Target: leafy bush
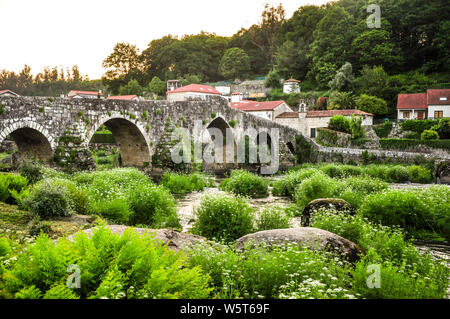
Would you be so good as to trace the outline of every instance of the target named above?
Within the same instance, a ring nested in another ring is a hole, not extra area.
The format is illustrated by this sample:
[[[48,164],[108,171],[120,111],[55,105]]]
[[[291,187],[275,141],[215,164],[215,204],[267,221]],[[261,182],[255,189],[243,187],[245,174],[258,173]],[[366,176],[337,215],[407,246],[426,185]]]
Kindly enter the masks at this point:
[[[408,169],[402,166],[394,166],[389,168],[388,168],[385,173],[385,179],[390,182],[399,183],[403,182],[408,181],[410,177]]]
[[[253,198],[257,198],[266,197],[269,195],[268,190],[269,181],[264,178],[243,170],[236,170],[231,173],[230,177],[222,181],[218,188],[225,191],[231,192],[237,195],[241,195],[248,196]]]
[[[128,222],[132,224],[141,224],[150,225],[153,227],[168,227],[179,228],[180,226],[173,197],[166,188],[154,185],[144,174],[136,169],[126,168],[121,168],[105,171],[99,171],[91,173],[78,173],[74,175],[73,180],[78,184],[79,188],[86,191],[89,198],[89,202],[93,205],[95,213],[101,214],[105,213],[105,217],[119,219],[124,222],[129,215]],[[125,202],[131,210],[131,215],[127,213]]]
[[[390,190],[382,193],[370,195],[366,198],[360,209],[361,214],[370,220],[375,221],[388,226],[399,226],[407,230],[416,229],[430,229],[431,216],[429,208],[426,203],[413,193],[408,191],[394,190]]]
[[[181,227],[177,213],[173,196],[165,188],[149,183],[137,184],[133,191],[129,196],[130,207],[134,211],[130,218],[131,224],[140,224],[151,225],[158,228],[165,228],[170,227],[179,229]]]
[[[432,174],[430,170],[416,165],[413,165],[408,167],[409,175],[409,180],[414,183],[421,183],[425,184],[427,183],[431,183],[433,178]]]
[[[188,252],[189,258],[189,265],[194,266],[200,266],[203,271],[211,276],[214,289],[214,295],[218,298],[299,298],[319,297],[313,291],[300,293],[299,285],[311,281],[318,282],[325,287],[322,297],[335,298],[352,298],[348,289],[344,289],[349,281],[348,265],[328,253],[318,252],[300,248],[296,245],[271,246],[271,248],[259,247],[251,248],[247,246],[245,250],[238,250],[228,247],[206,247],[202,244],[191,248]]]
[[[285,175],[283,179],[277,180],[273,185],[272,194],[275,196],[288,196],[292,198],[294,197],[295,190],[296,186],[300,184],[304,180],[312,176],[317,170],[313,168],[308,169],[303,169],[296,171],[291,171]]]
[[[302,209],[311,201],[315,199],[322,198],[331,198],[336,196],[339,188],[342,184],[338,181],[328,176],[321,172],[317,172],[317,173],[313,175],[305,180],[300,184],[296,188],[294,197],[300,209]]]
[[[177,298],[205,298],[209,296],[211,290],[208,286],[208,276],[202,273],[198,267],[192,267],[188,265],[184,256],[181,252],[174,252],[155,239],[150,235],[139,235],[131,229],[126,230],[121,236],[112,233],[108,228],[101,226],[89,239],[85,233],[79,232],[73,241],[62,239],[55,243],[45,235],[39,235],[34,245],[28,245],[14,263],[9,264],[4,273],[0,275],[0,296],[4,298],[94,298],[127,299],[158,298],[162,299]],[[78,266],[80,270],[80,289],[69,290],[63,287],[66,283],[68,266],[73,264]]]
[[[110,221],[118,223],[127,224],[129,220],[129,218],[132,213],[128,203],[125,199],[121,198],[116,198],[109,201],[98,201],[91,203],[91,210],[93,214],[101,216],[109,220]]]
[[[367,254],[356,265],[355,269],[352,273],[352,292],[364,298],[442,298],[446,295],[448,284],[449,268],[442,262],[433,260],[432,255],[420,253],[411,242],[406,241],[403,233],[399,230],[381,226],[370,222],[359,215],[353,216],[331,210],[321,209],[313,214],[311,221],[311,226],[327,230],[357,243]],[[367,288],[368,266],[374,264],[380,266],[381,274],[381,289],[371,289]]]
[[[424,130],[421,135],[421,139],[424,140],[437,140],[439,139],[439,135],[436,131],[432,130]]]
[[[270,206],[264,208],[260,213],[257,219],[257,231],[276,229],[290,228],[290,217],[286,214],[285,210],[279,207],[275,206]]]
[[[346,117],[342,115],[336,115],[332,117],[331,117],[328,124],[328,128],[334,130],[341,132],[347,133],[351,134],[352,133],[350,125],[350,120]]]
[[[18,174],[13,174],[10,173],[6,174],[0,174],[0,201],[3,202],[12,204],[15,203],[15,197],[11,194],[19,193],[27,187],[28,183],[28,179]]]
[[[68,188],[62,186],[58,181],[50,180],[45,180],[36,184],[31,190],[29,196],[23,199],[22,205],[35,216],[38,216],[43,219],[47,219],[57,217],[73,215],[74,211],[72,202]]]
[[[434,125],[438,124],[440,120],[423,119],[425,120],[407,120],[400,122],[400,126],[403,131],[412,131],[420,134],[425,130],[429,130]]]
[[[450,139],[450,118],[441,118],[438,123],[432,126],[430,129],[436,131],[439,135],[440,139]]]
[[[350,121],[350,128],[352,136],[352,139],[359,139],[365,137],[365,132],[363,127],[362,126],[362,117],[360,116],[355,116],[352,114]]]
[[[173,173],[165,173],[162,178],[161,183],[164,186],[169,189],[171,193],[176,194],[182,194],[189,193],[193,191],[202,191],[208,184],[205,176],[199,173],[195,173],[190,175],[177,174]]]
[[[386,101],[382,99],[375,96],[371,96],[366,94],[361,94],[357,100],[358,109],[362,111],[379,115],[387,114],[389,112],[388,109]]]
[[[22,176],[26,177],[31,184],[34,184],[39,181],[43,178],[43,174],[41,165],[33,161],[25,161],[19,166],[18,171]]]
[[[196,210],[195,214],[197,218],[193,228],[194,233],[198,234],[210,239],[222,240],[226,242],[230,242],[253,231],[254,214],[253,210],[249,205],[244,198],[238,196],[221,194],[211,194],[203,197],[199,206]]]

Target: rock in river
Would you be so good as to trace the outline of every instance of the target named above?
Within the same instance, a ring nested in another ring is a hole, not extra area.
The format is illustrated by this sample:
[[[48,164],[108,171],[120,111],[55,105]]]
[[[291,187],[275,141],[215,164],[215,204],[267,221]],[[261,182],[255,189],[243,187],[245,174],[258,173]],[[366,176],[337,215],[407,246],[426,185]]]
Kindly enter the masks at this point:
[[[308,227],[300,227],[298,228],[278,229],[261,231],[243,236],[237,240],[237,248],[244,249],[246,242],[250,245],[255,245],[264,244],[268,246],[279,244],[294,243],[302,247],[307,247],[314,250],[323,250],[336,251],[340,254],[346,257],[349,261],[353,262],[359,260],[359,254],[363,252],[358,245],[342,237],[328,231],[316,228]]]

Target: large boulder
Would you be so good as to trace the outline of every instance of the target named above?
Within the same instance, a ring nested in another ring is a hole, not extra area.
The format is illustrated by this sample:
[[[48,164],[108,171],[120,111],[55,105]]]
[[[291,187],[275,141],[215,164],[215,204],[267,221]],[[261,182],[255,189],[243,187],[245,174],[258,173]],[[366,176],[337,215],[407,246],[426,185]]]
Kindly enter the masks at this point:
[[[346,201],[342,199],[336,198],[319,198],[321,199],[316,199],[310,202],[304,209],[302,213],[301,220],[301,225],[304,227],[310,226],[310,220],[311,214],[315,211],[319,210],[321,208],[331,209],[335,210],[339,212],[346,212],[352,215],[356,214],[356,210]]]
[[[435,170],[436,175],[438,184],[450,184],[450,161],[444,161],[446,160],[436,163]]]
[[[237,247],[244,250],[247,245],[251,247],[261,245],[269,246],[292,243],[298,244],[301,248],[306,247],[315,250],[324,250],[337,252],[347,258],[349,261],[354,262],[359,259],[359,254],[363,252],[358,245],[340,236],[325,230],[309,227],[299,227],[301,228],[278,229],[262,231],[246,235],[237,240]]]
[[[188,247],[188,246],[207,242],[206,238],[200,236],[187,234],[178,232],[174,230],[168,229],[159,229],[137,228],[127,226],[119,225],[109,225],[105,227],[108,227],[113,233],[117,234],[122,235],[126,229],[131,228],[136,232],[141,235],[148,234],[155,234],[155,239],[160,240],[163,244],[167,244],[168,248],[172,249],[176,251],[181,250]],[[91,228],[83,230],[90,238],[96,228],[95,228]],[[74,234],[68,238],[73,238]]]

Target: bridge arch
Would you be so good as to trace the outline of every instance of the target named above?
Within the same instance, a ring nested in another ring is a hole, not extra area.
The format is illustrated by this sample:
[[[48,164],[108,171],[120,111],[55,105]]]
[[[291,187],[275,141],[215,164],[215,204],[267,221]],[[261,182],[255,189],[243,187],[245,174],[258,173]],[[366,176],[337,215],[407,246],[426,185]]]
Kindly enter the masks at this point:
[[[105,116],[98,119],[87,134],[86,147],[88,147],[93,136],[98,129],[104,124],[111,132],[118,145],[122,163],[123,166],[130,166],[143,167],[149,165],[151,162],[151,155],[150,140],[143,127],[138,123],[136,123],[123,116],[115,115]]]
[[[209,143],[213,142],[216,149],[220,147],[222,148],[223,159],[223,163],[234,163],[235,161],[237,149],[236,140],[236,136],[234,130],[224,118],[220,116],[217,116],[208,123],[204,125],[204,129],[202,130],[201,139],[203,143]],[[223,137],[223,141],[219,141],[212,138],[209,129],[217,129],[221,131]],[[227,135],[227,131],[231,133],[231,138]],[[231,146],[233,147],[226,147]]]
[[[37,123],[28,121],[20,121],[12,124],[4,129],[0,134],[0,143],[2,143],[9,134],[18,147],[18,153],[19,157],[24,159],[31,158],[37,159],[45,162],[52,158],[56,144],[53,138],[50,134],[49,131]]]

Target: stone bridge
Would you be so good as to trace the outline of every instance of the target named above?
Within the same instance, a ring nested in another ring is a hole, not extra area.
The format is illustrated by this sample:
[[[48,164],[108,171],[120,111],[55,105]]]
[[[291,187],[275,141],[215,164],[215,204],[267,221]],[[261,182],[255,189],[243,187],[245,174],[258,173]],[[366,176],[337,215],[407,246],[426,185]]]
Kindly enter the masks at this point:
[[[302,136],[298,131],[229,107],[227,101],[219,97],[211,97],[206,100],[192,100],[180,102],[156,101],[128,101],[97,99],[77,99],[38,97],[0,97],[0,144],[9,136],[17,145],[19,158],[33,158],[60,166],[81,169],[91,169],[96,167],[88,147],[95,132],[104,125],[111,131],[119,147],[123,166],[148,167],[167,164],[168,158],[163,156],[163,149],[173,147],[168,137],[177,128],[185,128],[193,135],[195,126],[200,124],[200,130],[204,132],[212,128],[217,128],[224,132],[228,128],[232,133],[234,143],[253,127],[260,134],[264,131],[272,146],[271,129],[277,128],[279,133],[277,149],[281,166],[294,164],[300,149],[305,148],[304,160],[308,157],[307,151],[312,148],[310,139]]]

